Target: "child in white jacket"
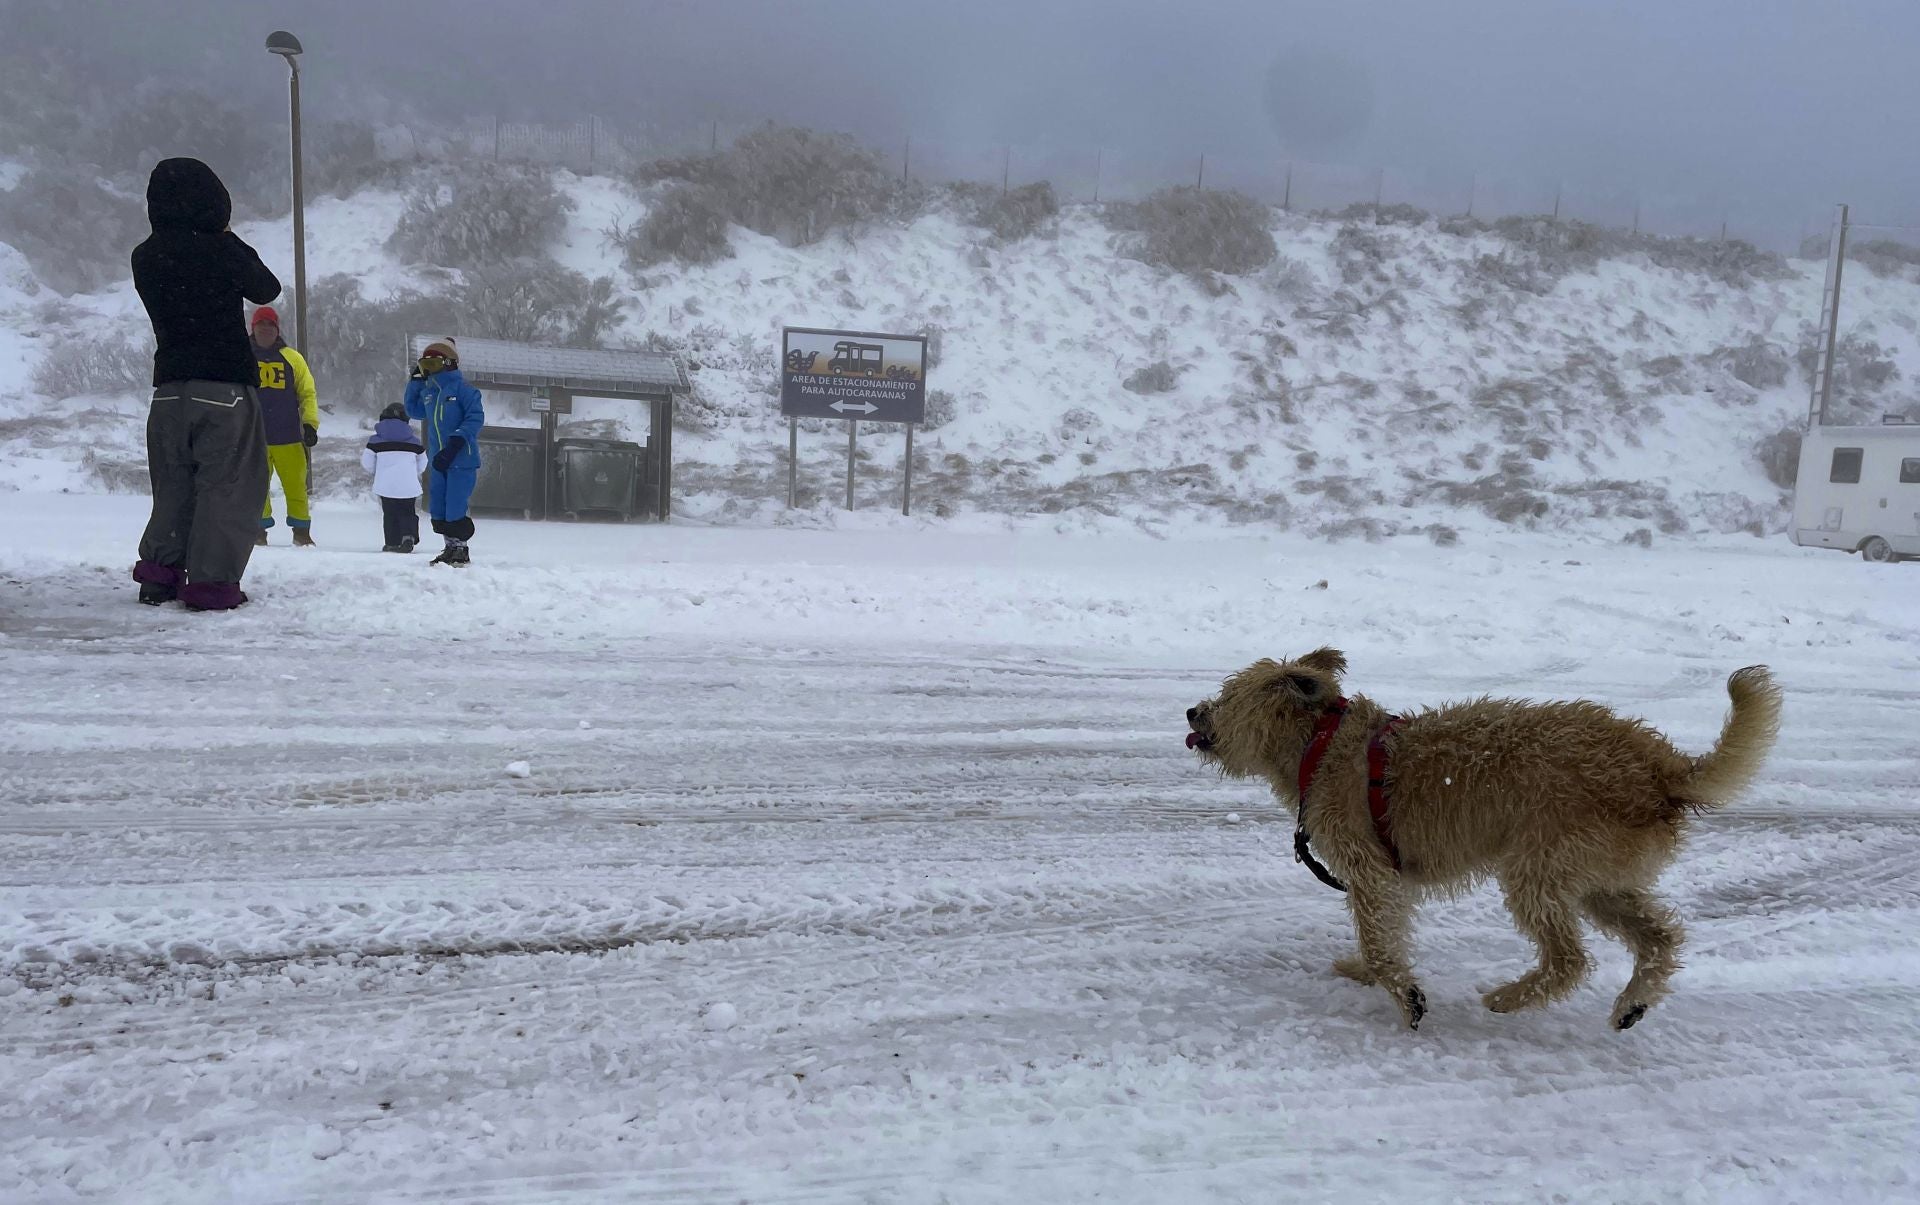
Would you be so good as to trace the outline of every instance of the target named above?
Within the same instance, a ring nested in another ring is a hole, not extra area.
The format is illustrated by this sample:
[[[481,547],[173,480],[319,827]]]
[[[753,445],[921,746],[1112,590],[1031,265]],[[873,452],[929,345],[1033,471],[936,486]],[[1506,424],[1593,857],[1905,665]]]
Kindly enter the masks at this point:
[[[403,403],[393,403],[385,409],[361,456],[362,466],[373,475],[373,488],[380,501],[383,512],[385,542],[382,552],[410,553],[419,541],[419,522],[417,500],[421,494],[421,477],[429,464],[425,449],[408,420]]]

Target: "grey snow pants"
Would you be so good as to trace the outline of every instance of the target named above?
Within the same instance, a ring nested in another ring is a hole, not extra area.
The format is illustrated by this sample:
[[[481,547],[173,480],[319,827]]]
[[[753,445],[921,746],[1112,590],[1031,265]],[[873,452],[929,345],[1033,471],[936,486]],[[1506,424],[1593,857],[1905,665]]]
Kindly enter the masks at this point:
[[[139,546],[141,565],[135,576],[144,582],[168,571],[197,586],[241,582],[260,529],[260,516],[268,494],[270,469],[257,397],[251,387],[225,382],[185,380],[155,387],[147,427],[147,442],[153,512]]]

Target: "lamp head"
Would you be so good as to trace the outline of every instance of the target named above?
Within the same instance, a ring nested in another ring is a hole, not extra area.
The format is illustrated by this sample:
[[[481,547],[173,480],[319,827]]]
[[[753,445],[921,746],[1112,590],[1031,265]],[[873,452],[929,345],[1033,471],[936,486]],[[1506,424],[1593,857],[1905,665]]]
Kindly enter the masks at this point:
[[[299,40],[288,31],[275,31],[268,36],[265,47],[271,53],[283,56],[289,59],[302,53],[303,49]]]

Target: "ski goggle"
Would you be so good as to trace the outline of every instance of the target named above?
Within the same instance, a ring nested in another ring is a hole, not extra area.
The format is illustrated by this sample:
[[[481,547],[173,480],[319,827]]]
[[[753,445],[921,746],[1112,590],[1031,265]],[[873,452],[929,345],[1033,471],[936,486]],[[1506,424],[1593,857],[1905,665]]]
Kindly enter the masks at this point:
[[[423,375],[431,376],[443,370],[448,366],[448,362],[443,358],[437,355],[430,355],[421,357],[418,363]]]

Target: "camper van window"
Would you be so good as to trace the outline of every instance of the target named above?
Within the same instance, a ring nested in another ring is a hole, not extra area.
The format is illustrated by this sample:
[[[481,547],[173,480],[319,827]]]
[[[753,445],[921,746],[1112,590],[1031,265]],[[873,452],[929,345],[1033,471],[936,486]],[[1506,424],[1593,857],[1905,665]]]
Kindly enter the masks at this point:
[[[1858,483],[1861,478],[1863,448],[1836,448],[1833,453],[1829,480],[1833,483]]]
[[[1904,458],[1901,463],[1899,482],[1903,484],[1920,484],[1920,458]]]

